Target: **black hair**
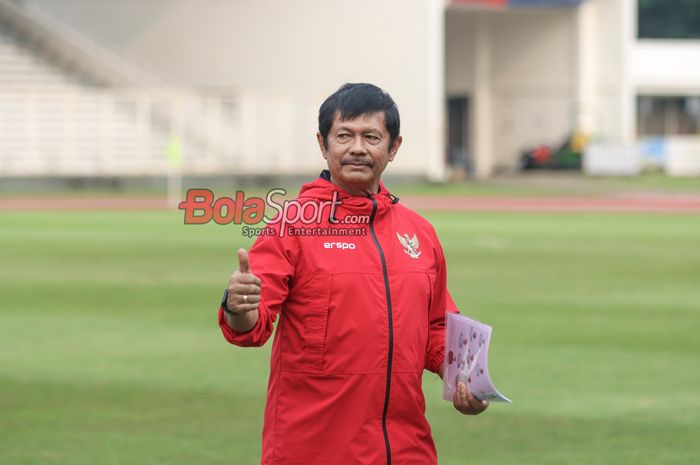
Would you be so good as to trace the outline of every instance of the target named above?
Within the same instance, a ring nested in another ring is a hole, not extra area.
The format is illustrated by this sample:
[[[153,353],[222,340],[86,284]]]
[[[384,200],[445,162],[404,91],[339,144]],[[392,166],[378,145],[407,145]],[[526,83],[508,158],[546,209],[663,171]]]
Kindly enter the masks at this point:
[[[398,108],[390,95],[375,85],[367,83],[346,83],[324,101],[319,110],[318,122],[319,126],[319,132],[322,136],[326,147],[328,146],[328,134],[332,126],[337,111],[340,120],[352,119],[361,115],[382,112],[384,113],[385,126],[390,136],[389,141],[390,150],[400,133],[400,120]]]

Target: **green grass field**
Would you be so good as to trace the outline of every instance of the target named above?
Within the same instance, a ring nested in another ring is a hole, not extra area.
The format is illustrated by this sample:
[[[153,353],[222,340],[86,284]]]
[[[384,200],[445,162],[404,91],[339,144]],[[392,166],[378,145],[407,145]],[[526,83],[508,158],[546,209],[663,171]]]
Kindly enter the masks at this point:
[[[653,172],[631,177],[591,177],[576,171],[537,171],[500,176],[484,180],[470,179],[466,181],[439,183],[417,183],[400,177],[387,180],[387,185],[403,196],[460,196],[483,197],[521,196],[530,197],[591,197],[627,194],[658,194],[697,195],[700,191],[700,179],[696,177],[672,177]],[[128,197],[166,197],[165,186],[156,187],[126,185],[119,187],[109,183],[100,187],[92,185],[75,188],[52,186],[25,185],[5,182],[0,184],[0,198],[27,197],[68,197],[73,198]],[[217,196],[231,196],[236,189],[244,188],[247,196],[266,195],[270,182],[243,178],[236,181],[228,177],[212,180],[185,181],[183,189],[207,187],[213,190]],[[275,186],[286,189],[292,198],[299,192],[299,182],[281,178],[271,183]],[[313,173],[299,181],[306,182],[315,179]]]
[[[0,464],[5,465],[43,465],[258,464],[270,348],[242,349],[226,344],[217,326],[215,312],[224,286],[236,263],[235,249],[250,244],[234,226],[184,226],[181,212],[0,212]],[[464,417],[440,399],[441,383],[433,374],[425,373],[424,386],[441,465],[471,464],[519,465],[700,464],[700,217],[694,215],[427,214],[442,238],[448,260],[450,288],[463,312],[495,326],[490,366],[497,387],[516,402],[512,406],[495,404],[481,417]]]

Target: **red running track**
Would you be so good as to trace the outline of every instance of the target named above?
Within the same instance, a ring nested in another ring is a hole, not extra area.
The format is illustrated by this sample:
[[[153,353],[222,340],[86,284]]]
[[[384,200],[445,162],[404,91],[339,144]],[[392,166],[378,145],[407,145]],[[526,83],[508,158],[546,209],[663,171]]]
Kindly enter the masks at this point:
[[[517,197],[402,197],[401,202],[411,208],[419,210],[435,210],[469,212],[541,212],[564,213],[591,212],[686,213],[700,213],[700,195],[646,195],[640,196],[596,197],[521,198]],[[46,197],[0,197],[0,210],[9,211],[83,210],[161,210],[167,208],[166,199],[156,197]]]

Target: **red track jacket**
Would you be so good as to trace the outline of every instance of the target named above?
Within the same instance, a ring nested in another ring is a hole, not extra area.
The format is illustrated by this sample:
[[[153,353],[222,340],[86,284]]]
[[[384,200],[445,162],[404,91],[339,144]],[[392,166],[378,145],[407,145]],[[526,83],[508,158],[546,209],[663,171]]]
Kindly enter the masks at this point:
[[[276,318],[280,318],[273,344],[263,432],[262,465],[436,465],[436,451],[425,414],[425,402],[421,386],[423,369],[437,373],[443,361],[445,311],[457,311],[446,289],[446,264],[438,238],[428,221],[402,205],[381,185],[380,193],[369,198],[352,196],[330,182],[326,171],[320,178],[303,186],[298,198],[300,202],[331,200],[335,191],[342,202],[333,215],[341,224],[329,222],[330,208],[324,210],[320,224],[308,224],[308,228],[360,228],[365,235],[345,236],[320,236],[280,235],[280,225],[268,226],[276,231],[274,236],[259,236],[249,253],[251,271],[262,280],[259,320],[251,332],[237,333],[228,326],[220,308],[218,322],[226,340],[238,346],[261,346],[270,338]],[[346,215],[367,215],[368,224],[342,224]]]

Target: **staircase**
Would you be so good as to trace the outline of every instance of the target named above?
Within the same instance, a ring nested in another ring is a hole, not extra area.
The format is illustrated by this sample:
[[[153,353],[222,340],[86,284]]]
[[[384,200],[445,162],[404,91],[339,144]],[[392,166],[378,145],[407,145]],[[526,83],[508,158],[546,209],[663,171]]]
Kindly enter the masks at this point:
[[[205,95],[188,88],[166,86],[163,82],[115,56],[38,11],[0,0],[0,177],[50,176],[154,176],[167,174],[175,170],[193,174],[219,174],[240,170],[243,165],[240,148],[242,120],[240,99],[219,95]],[[182,163],[168,162],[168,147],[177,146],[183,155]]]

